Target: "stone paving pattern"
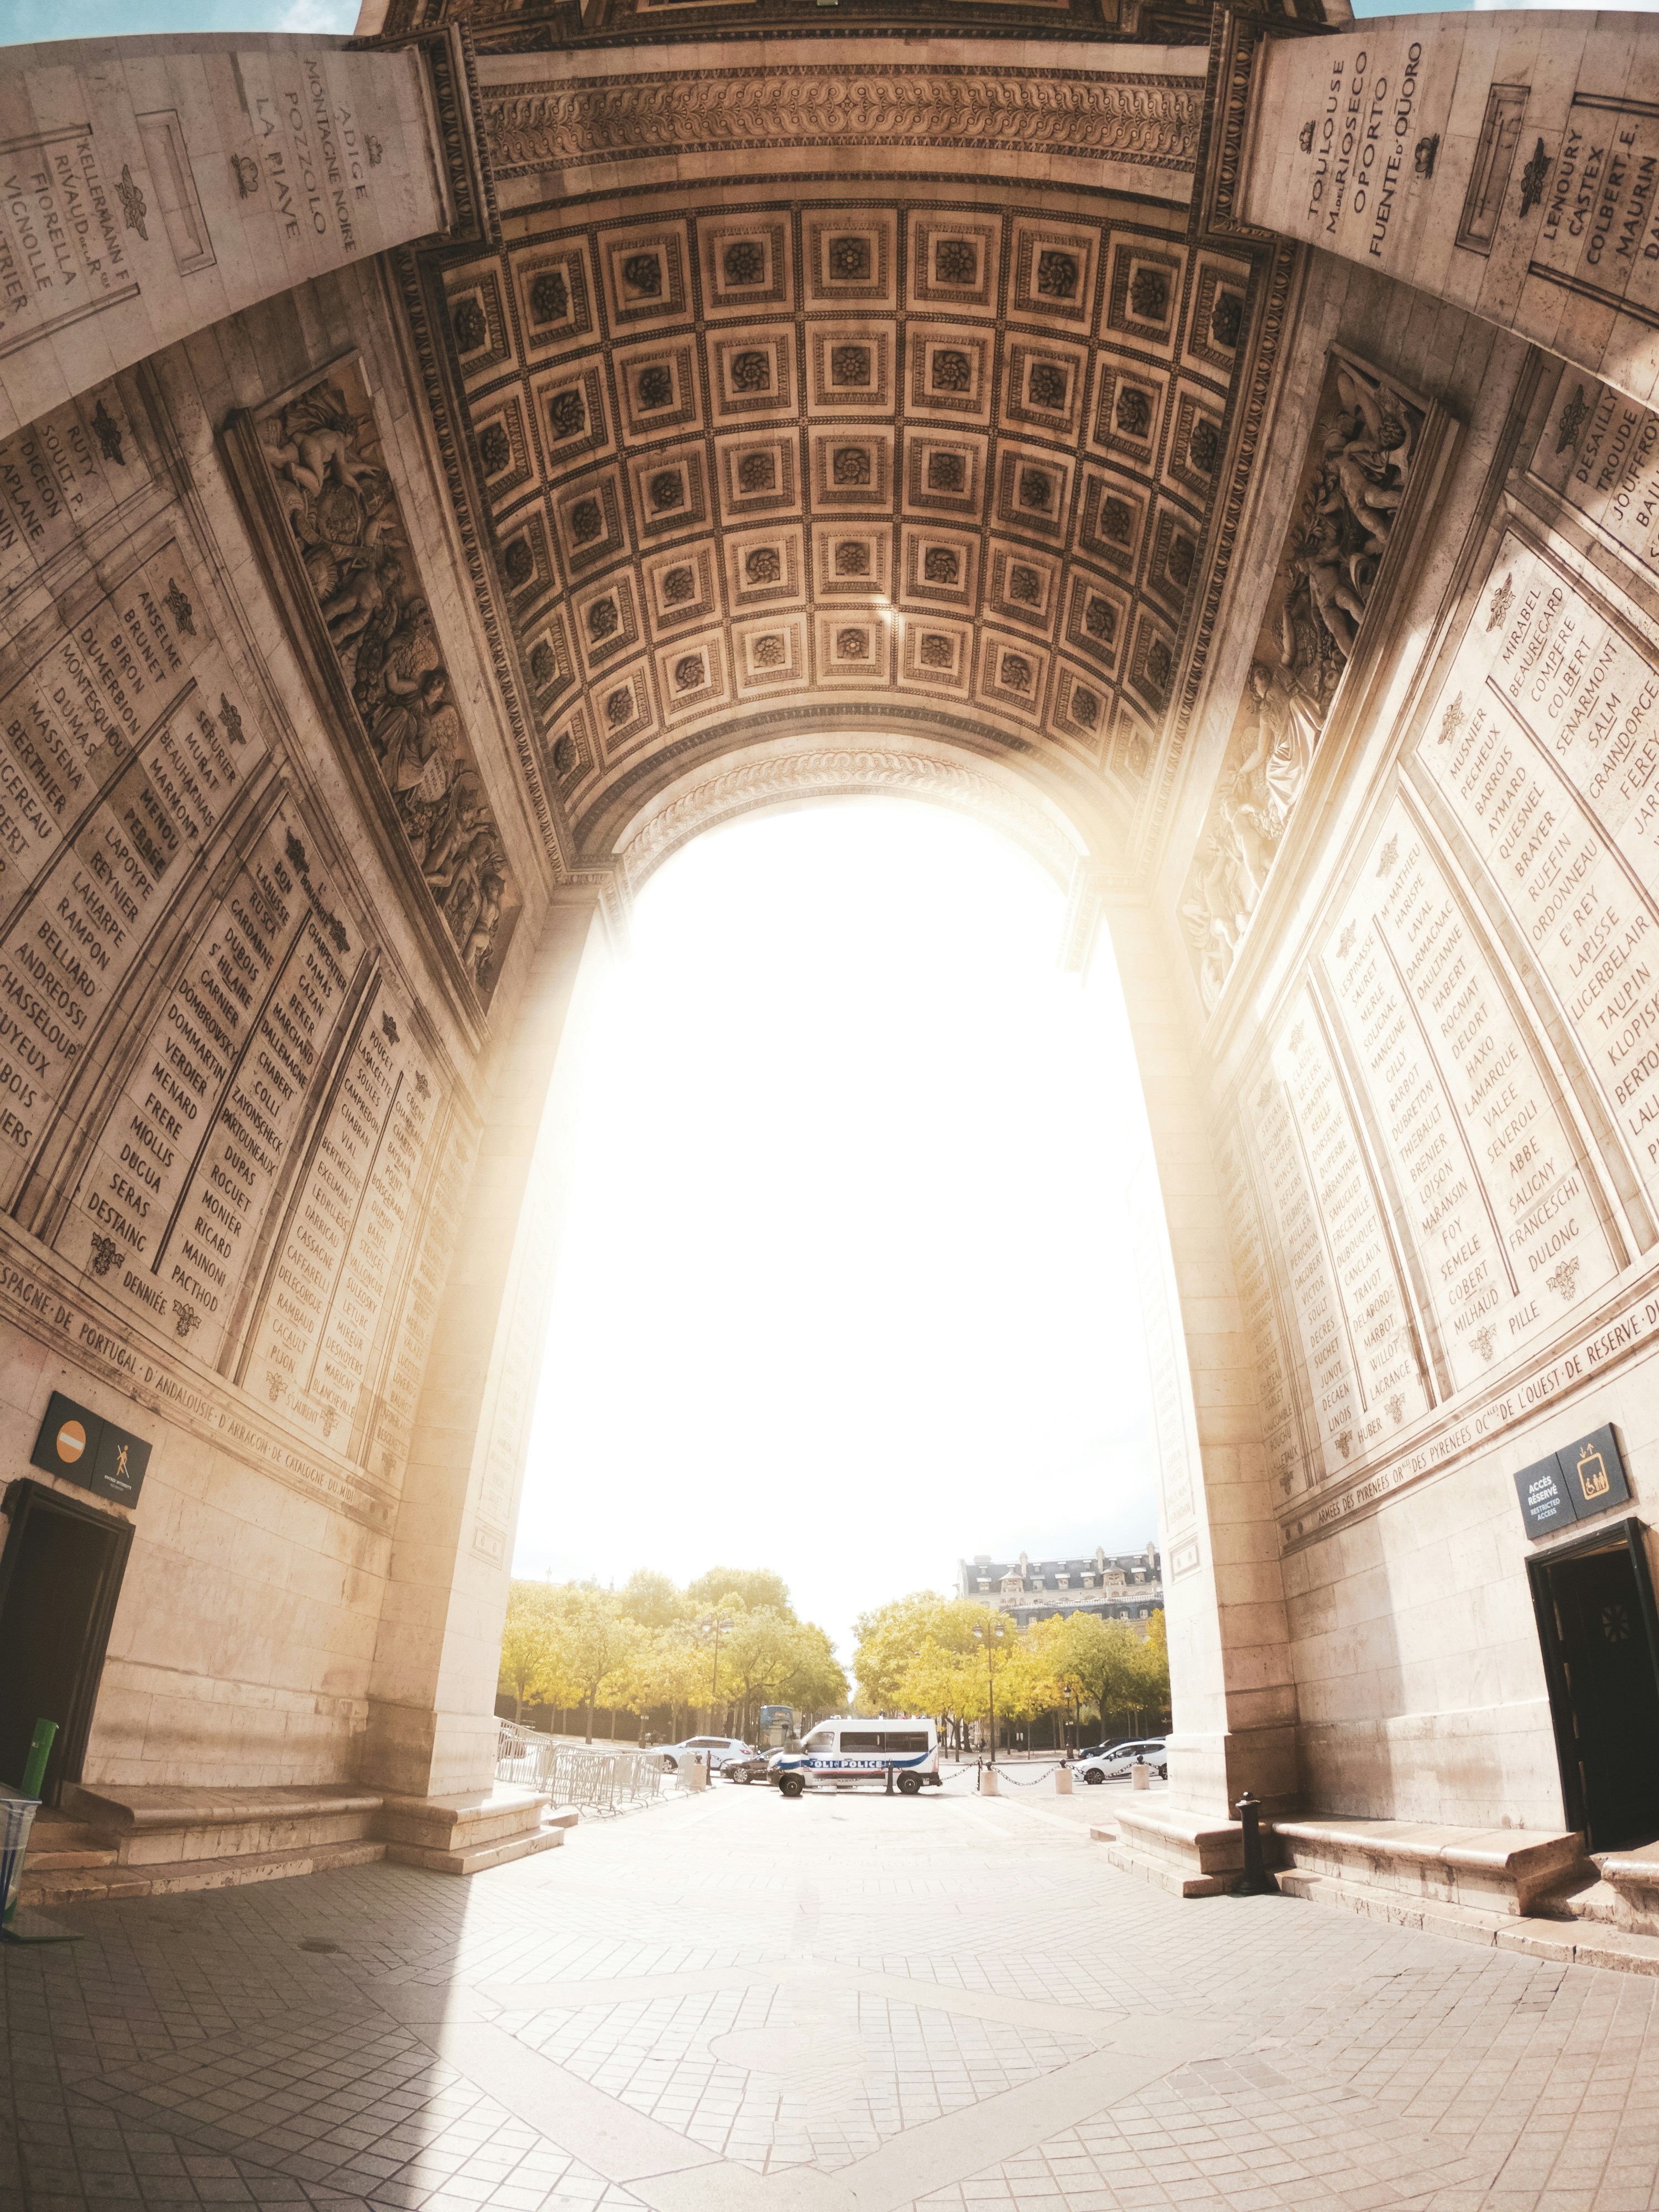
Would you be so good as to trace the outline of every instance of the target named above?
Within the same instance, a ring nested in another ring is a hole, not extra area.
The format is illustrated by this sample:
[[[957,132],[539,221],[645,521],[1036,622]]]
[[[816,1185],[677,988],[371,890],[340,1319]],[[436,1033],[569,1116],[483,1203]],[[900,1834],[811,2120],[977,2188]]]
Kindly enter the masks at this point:
[[[1085,1831],[1102,1802],[807,1797],[722,1789],[609,1825],[583,1825],[564,1850],[464,1881],[386,1865],[191,1896],[100,1904],[54,1917],[82,1930],[78,1944],[0,1951],[10,2106],[0,2134],[0,2209],[310,2205],[388,2212],[970,2212],[1007,2206],[1026,2212],[1656,2212],[1659,2201],[1659,1981],[1484,1951],[1281,1899],[1181,1901],[1109,1868]]]

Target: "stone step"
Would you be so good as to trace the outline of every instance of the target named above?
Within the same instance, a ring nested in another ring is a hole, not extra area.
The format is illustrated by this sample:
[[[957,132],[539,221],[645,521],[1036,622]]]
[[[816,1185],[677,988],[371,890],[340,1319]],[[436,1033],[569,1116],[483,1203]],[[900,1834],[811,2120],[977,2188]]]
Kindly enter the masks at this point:
[[[1617,1890],[1602,1878],[1598,1869],[1592,1868],[1589,1873],[1579,1875],[1534,1901],[1532,1916],[1557,1922],[1571,1920],[1616,1924],[1625,1917],[1624,1901]]]
[[[1510,1829],[1486,1830],[1425,1823],[1380,1821],[1346,1816],[1278,1818],[1272,1824],[1279,1850],[1297,1872],[1324,1877],[1346,1887],[1367,1887],[1407,1899],[1454,1905],[1486,1914],[1521,1917],[1532,1912],[1538,1899],[1595,1875],[1577,1832],[1540,1832]]]
[[[1423,1895],[1364,1882],[1346,1881],[1332,1875],[1294,1867],[1276,1872],[1274,1878],[1282,1894],[1360,1917],[1449,1939],[1494,1948],[1502,1933],[1524,1924],[1515,1917],[1458,1903],[1455,1899]]]
[[[1277,1819],[1264,1826],[1265,1855],[1283,1895],[1454,1940],[1575,1964],[1659,1977],[1659,1843],[1587,1856],[1577,1832],[1493,1831],[1325,1816]],[[1238,1831],[1126,1806],[1118,1812],[1116,1834],[1104,1824],[1090,1830],[1111,1864],[1188,1898],[1222,1894],[1232,1886]]]
[[[1105,1844],[1109,1863],[1185,1899],[1223,1895],[1243,1874],[1243,1832],[1239,1823],[1170,1813],[1161,1798],[1155,1810],[1145,1802],[1119,1805],[1114,1817],[1115,1835]],[[1262,1839],[1273,1863],[1274,1847],[1270,1832]]]
[[[42,1807],[36,1815],[31,1829],[31,1848],[46,1839],[52,1849],[68,1849],[100,1846],[109,1842],[106,1835],[95,1826],[51,1807]]]
[[[23,1879],[27,1881],[28,1875],[49,1871],[113,1866],[118,1863],[118,1852],[112,1848],[83,1847],[39,1850],[32,1844],[25,1856]]]
[[[313,1844],[270,1852],[185,1861],[125,1863],[115,1861],[100,1867],[37,1869],[26,1861],[18,1891],[21,1904],[43,1906],[88,1903],[110,1898],[135,1898],[234,1887],[375,1863],[386,1856],[387,1845],[372,1839]]]
[[[508,1785],[426,1801],[392,1797],[344,1784],[222,1788],[98,1784],[70,1786],[68,1809],[42,1808],[34,1821],[19,1891],[24,1903],[43,1905],[224,1887],[391,1859],[447,1875],[470,1875],[559,1846],[579,1816],[574,1809],[550,1810],[545,1795]]]
[[[1659,1937],[1659,1841],[1599,1855],[1602,1880],[1615,1891],[1620,1901],[1622,1924]]]
[[[1623,1851],[1596,1853],[1578,1874],[1554,1887],[1531,1908],[1539,1917],[1622,1929],[1645,1936],[1659,1936],[1659,1846],[1650,1844]]]
[[[118,1854],[110,1839],[101,1832],[52,1808],[42,1808],[33,1822],[25,1859],[26,1873],[92,1868],[116,1864]]]
[[[383,1799],[378,1793],[342,1785],[222,1789],[100,1784],[71,1785],[67,1813],[94,1830],[101,1844],[113,1845],[122,1865],[196,1863],[216,1858],[262,1860],[291,1851],[374,1840]]]
[[[385,1854],[390,1863],[410,1865],[447,1874],[471,1875],[563,1845],[567,1826],[574,1823],[574,1814],[569,1820],[544,1824],[538,1832],[453,1852],[395,1842],[385,1845]]]

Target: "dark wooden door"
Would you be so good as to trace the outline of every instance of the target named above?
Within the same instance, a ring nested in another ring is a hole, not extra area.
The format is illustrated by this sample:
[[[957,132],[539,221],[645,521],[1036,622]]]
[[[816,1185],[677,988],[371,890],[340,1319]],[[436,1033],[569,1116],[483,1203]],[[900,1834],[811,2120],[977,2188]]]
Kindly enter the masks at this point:
[[[60,1729],[46,1771],[45,1802],[57,1805],[64,1781],[78,1780],[114,1610],[132,1534],[131,1525],[28,1480],[13,1485],[7,1499],[10,1523],[0,1571],[0,1781],[19,1784],[37,1718],[55,1719]]]
[[[1659,1680],[1634,1561],[1627,1547],[1552,1561],[1548,1573],[1589,1844],[1592,1850],[1619,1850],[1659,1837]]]

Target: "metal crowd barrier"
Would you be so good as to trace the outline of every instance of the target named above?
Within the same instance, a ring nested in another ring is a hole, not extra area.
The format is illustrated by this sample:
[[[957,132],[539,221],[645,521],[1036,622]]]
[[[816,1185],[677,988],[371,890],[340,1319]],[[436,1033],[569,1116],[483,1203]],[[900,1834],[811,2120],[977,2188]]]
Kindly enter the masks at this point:
[[[676,1778],[664,1770],[659,1758],[647,1752],[568,1745],[516,1723],[500,1721],[495,1778],[548,1792],[556,1808],[574,1807],[586,1813],[605,1816],[664,1796]]]

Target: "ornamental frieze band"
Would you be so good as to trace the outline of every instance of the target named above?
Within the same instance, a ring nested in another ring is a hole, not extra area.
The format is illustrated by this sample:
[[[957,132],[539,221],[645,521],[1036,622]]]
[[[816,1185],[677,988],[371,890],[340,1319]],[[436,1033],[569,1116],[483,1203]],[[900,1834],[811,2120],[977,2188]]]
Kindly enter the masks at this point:
[[[993,76],[962,70],[872,70],[854,80],[816,69],[780,68],[725,71],[717,79],[692,72],[577,81],[556,89],[529,82],[489,88],[483,100],[491,167],[498,179],[617,161],[659,150],[682,154],[771,143],[902,142],[923,145],[1032,145],[1185,171],[1194,167],[1203,100],[1202,80],[1136,75],[1006,71]]]

